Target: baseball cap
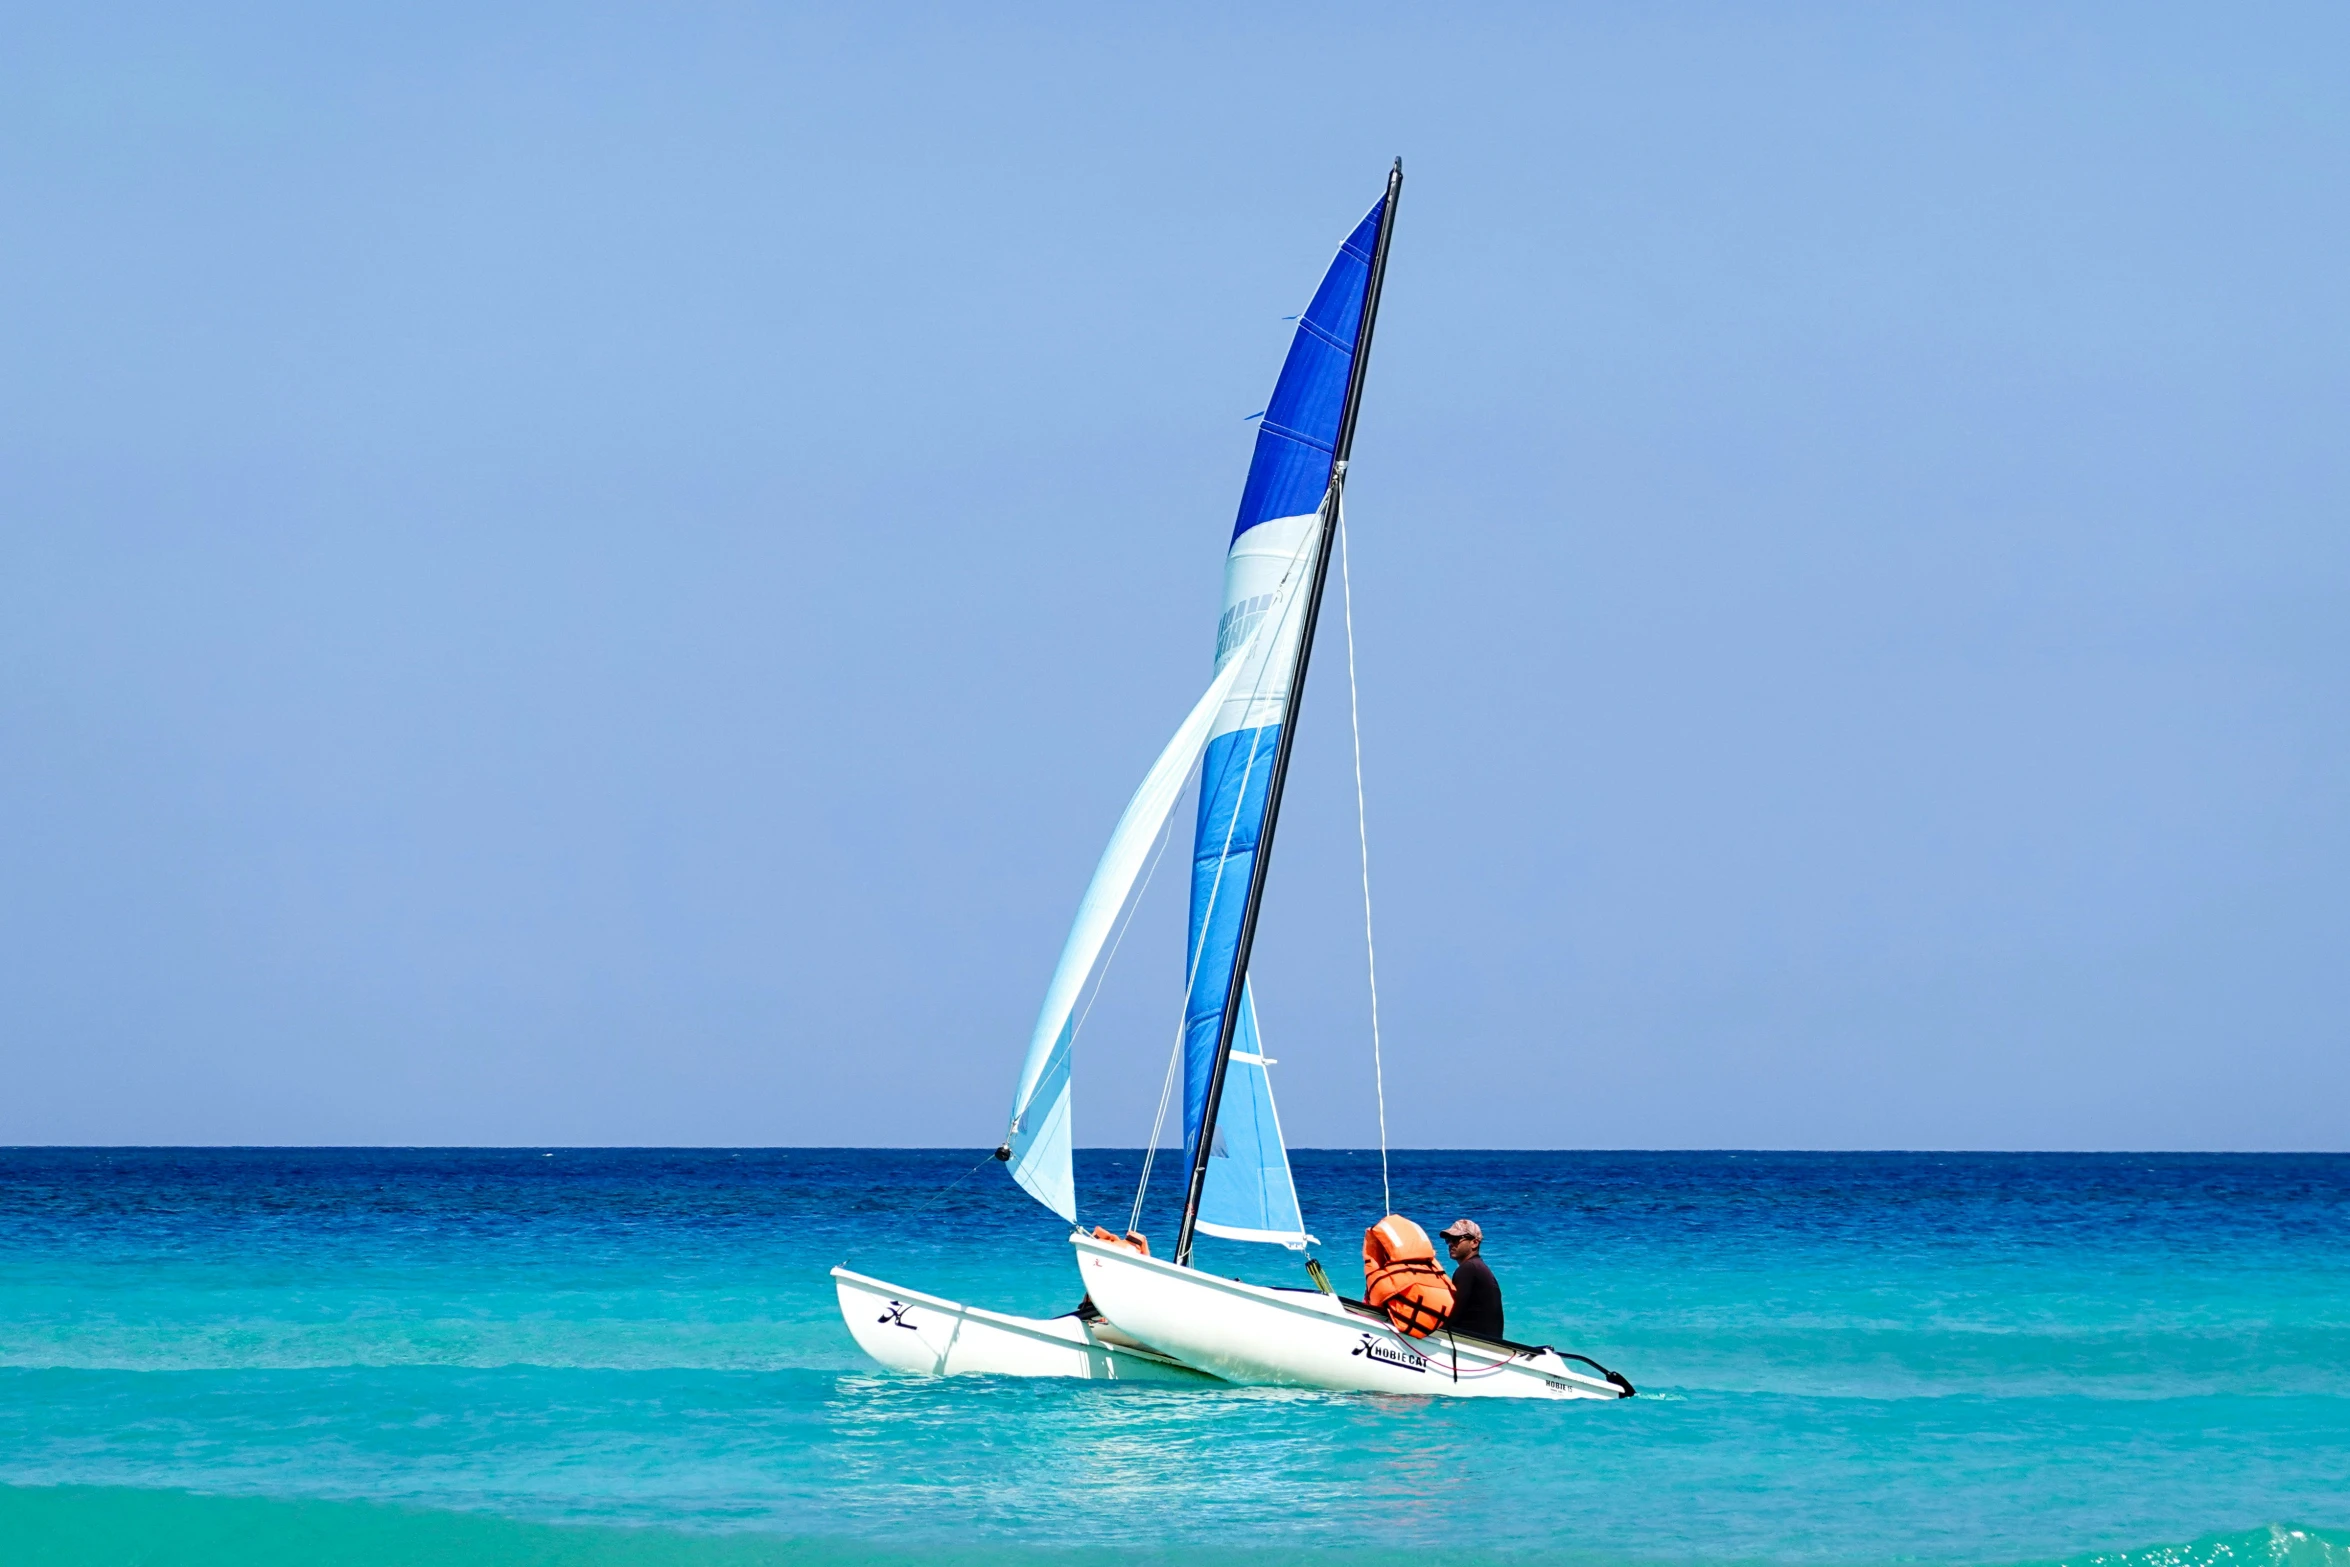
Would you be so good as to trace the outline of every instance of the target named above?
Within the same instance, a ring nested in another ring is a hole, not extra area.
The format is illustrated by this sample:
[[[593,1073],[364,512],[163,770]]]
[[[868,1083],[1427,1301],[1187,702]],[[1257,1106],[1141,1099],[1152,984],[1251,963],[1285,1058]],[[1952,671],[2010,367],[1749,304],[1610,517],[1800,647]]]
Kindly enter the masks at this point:
[[[1442,1237],[1448,1239],[1464,1237],[1482,1239],[1482,1229],[1476,1221],[1464,1218],[1457,1220],[1440,1232]]]

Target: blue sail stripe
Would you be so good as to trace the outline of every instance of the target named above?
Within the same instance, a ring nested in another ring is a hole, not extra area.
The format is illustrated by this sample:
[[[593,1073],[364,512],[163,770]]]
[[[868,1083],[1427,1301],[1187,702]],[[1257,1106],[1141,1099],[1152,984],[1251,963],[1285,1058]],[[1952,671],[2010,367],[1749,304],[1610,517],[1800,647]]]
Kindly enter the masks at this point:
[[[1235,960],[1249,881],[1253,873],[1280,725],[1234,731],[1210,740],[1203,765],[1193,865],[1192,914],[1187,967],[1193,978],[1185,1015],[1185,1143],[1187,1159],[1196,1144]]]
[[[1344,242],[1299,323],[1263,418],[1234,529],[1234,538],[1266,520],[1312,512],[1327,489],[1353,361],[1353,347],[1368,286],[1372,253],[1384,207],[1383,197]]]

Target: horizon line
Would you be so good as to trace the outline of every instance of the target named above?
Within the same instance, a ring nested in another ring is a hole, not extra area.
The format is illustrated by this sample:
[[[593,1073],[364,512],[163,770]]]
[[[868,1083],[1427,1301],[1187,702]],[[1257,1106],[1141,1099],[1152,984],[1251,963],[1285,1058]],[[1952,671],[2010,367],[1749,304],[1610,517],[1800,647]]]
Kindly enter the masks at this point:
[[[27,1142],[0,1144],[0,1154],[39,1151],[136,1152],[340,1152],[731,1153],[748,1152],[976,1154],[984,1158],[993,1151],[981,1145],[924,1144],[582,1143],[214,1143],[97,1143]],[[1766,1155],[2113,1156],[2350,1157],[2350,1149],[2267,1149],[2144,1147],[1893,1147],[1702,1146],[1694,1145],[1606,1147],[1462,1145],[1414,1145],[1388,1148],[1387,1154],[1582,1154],[1605,1155],[1670,1154]],[[1304,1153],[1378,1156],[1378,1147],[1307,1146],[1289,1148],[1291,1155]],[[1075,1150],[1082,1153],[1141,1153],[1144,1145],[1090,1145]],[[1181,1144],[1160,1145],[1159,1153],[1181,1153]]]

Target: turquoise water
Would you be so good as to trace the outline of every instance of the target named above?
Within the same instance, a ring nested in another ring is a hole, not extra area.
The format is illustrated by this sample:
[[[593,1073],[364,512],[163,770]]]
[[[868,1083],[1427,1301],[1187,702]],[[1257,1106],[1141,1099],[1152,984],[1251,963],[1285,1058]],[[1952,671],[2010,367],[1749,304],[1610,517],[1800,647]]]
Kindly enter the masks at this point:
[[[946,1193],[978,1152],[68,1151],[0,1151],[0,1535],[38,1541],[43,1561],[977,1559],[1350,1553],[1391,1547],[1594,1562],[2019,1563],[2130,1553],[2131,1563],[2350,1563],[2350,1157],[1411,1153],[1396,1160],[1397,1206],[1433,1225],[1465,1212],[1484,1222],[1515,1335],[1590,1354],[1631,1377],[1642,1396],[1610,1405],[1524,1405],[894,1376],[864,1363],[839,1321],[825,1270],[833,1263],[1018,1312],[1065,1310],[1075,1290],[1060,1226],[987,1167]],[[1375,1155],[1300,1154],[1301,1200],[1342,1276],[1379,1201]],[[1081,1154],[1080,1188],[1107,1216],[1135,1158]],[[1202,1245],[1216,1269],[1295,1283],[1288,1254]]]

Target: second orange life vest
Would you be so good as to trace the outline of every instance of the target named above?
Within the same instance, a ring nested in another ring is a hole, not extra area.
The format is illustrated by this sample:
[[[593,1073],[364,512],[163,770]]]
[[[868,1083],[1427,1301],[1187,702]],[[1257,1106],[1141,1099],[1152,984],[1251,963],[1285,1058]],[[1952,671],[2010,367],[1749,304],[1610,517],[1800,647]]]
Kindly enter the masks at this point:
[[[1435,1251],[1425,1232],[1410,1219],[1391,1214],[1366,1231],[1364,1249],[1367,1305],[1383,1309],[1397,1328],[1412,1337],[1423,1337],[1446,1322],[1455,1304],[1452,1282],[1435,1259]]]

